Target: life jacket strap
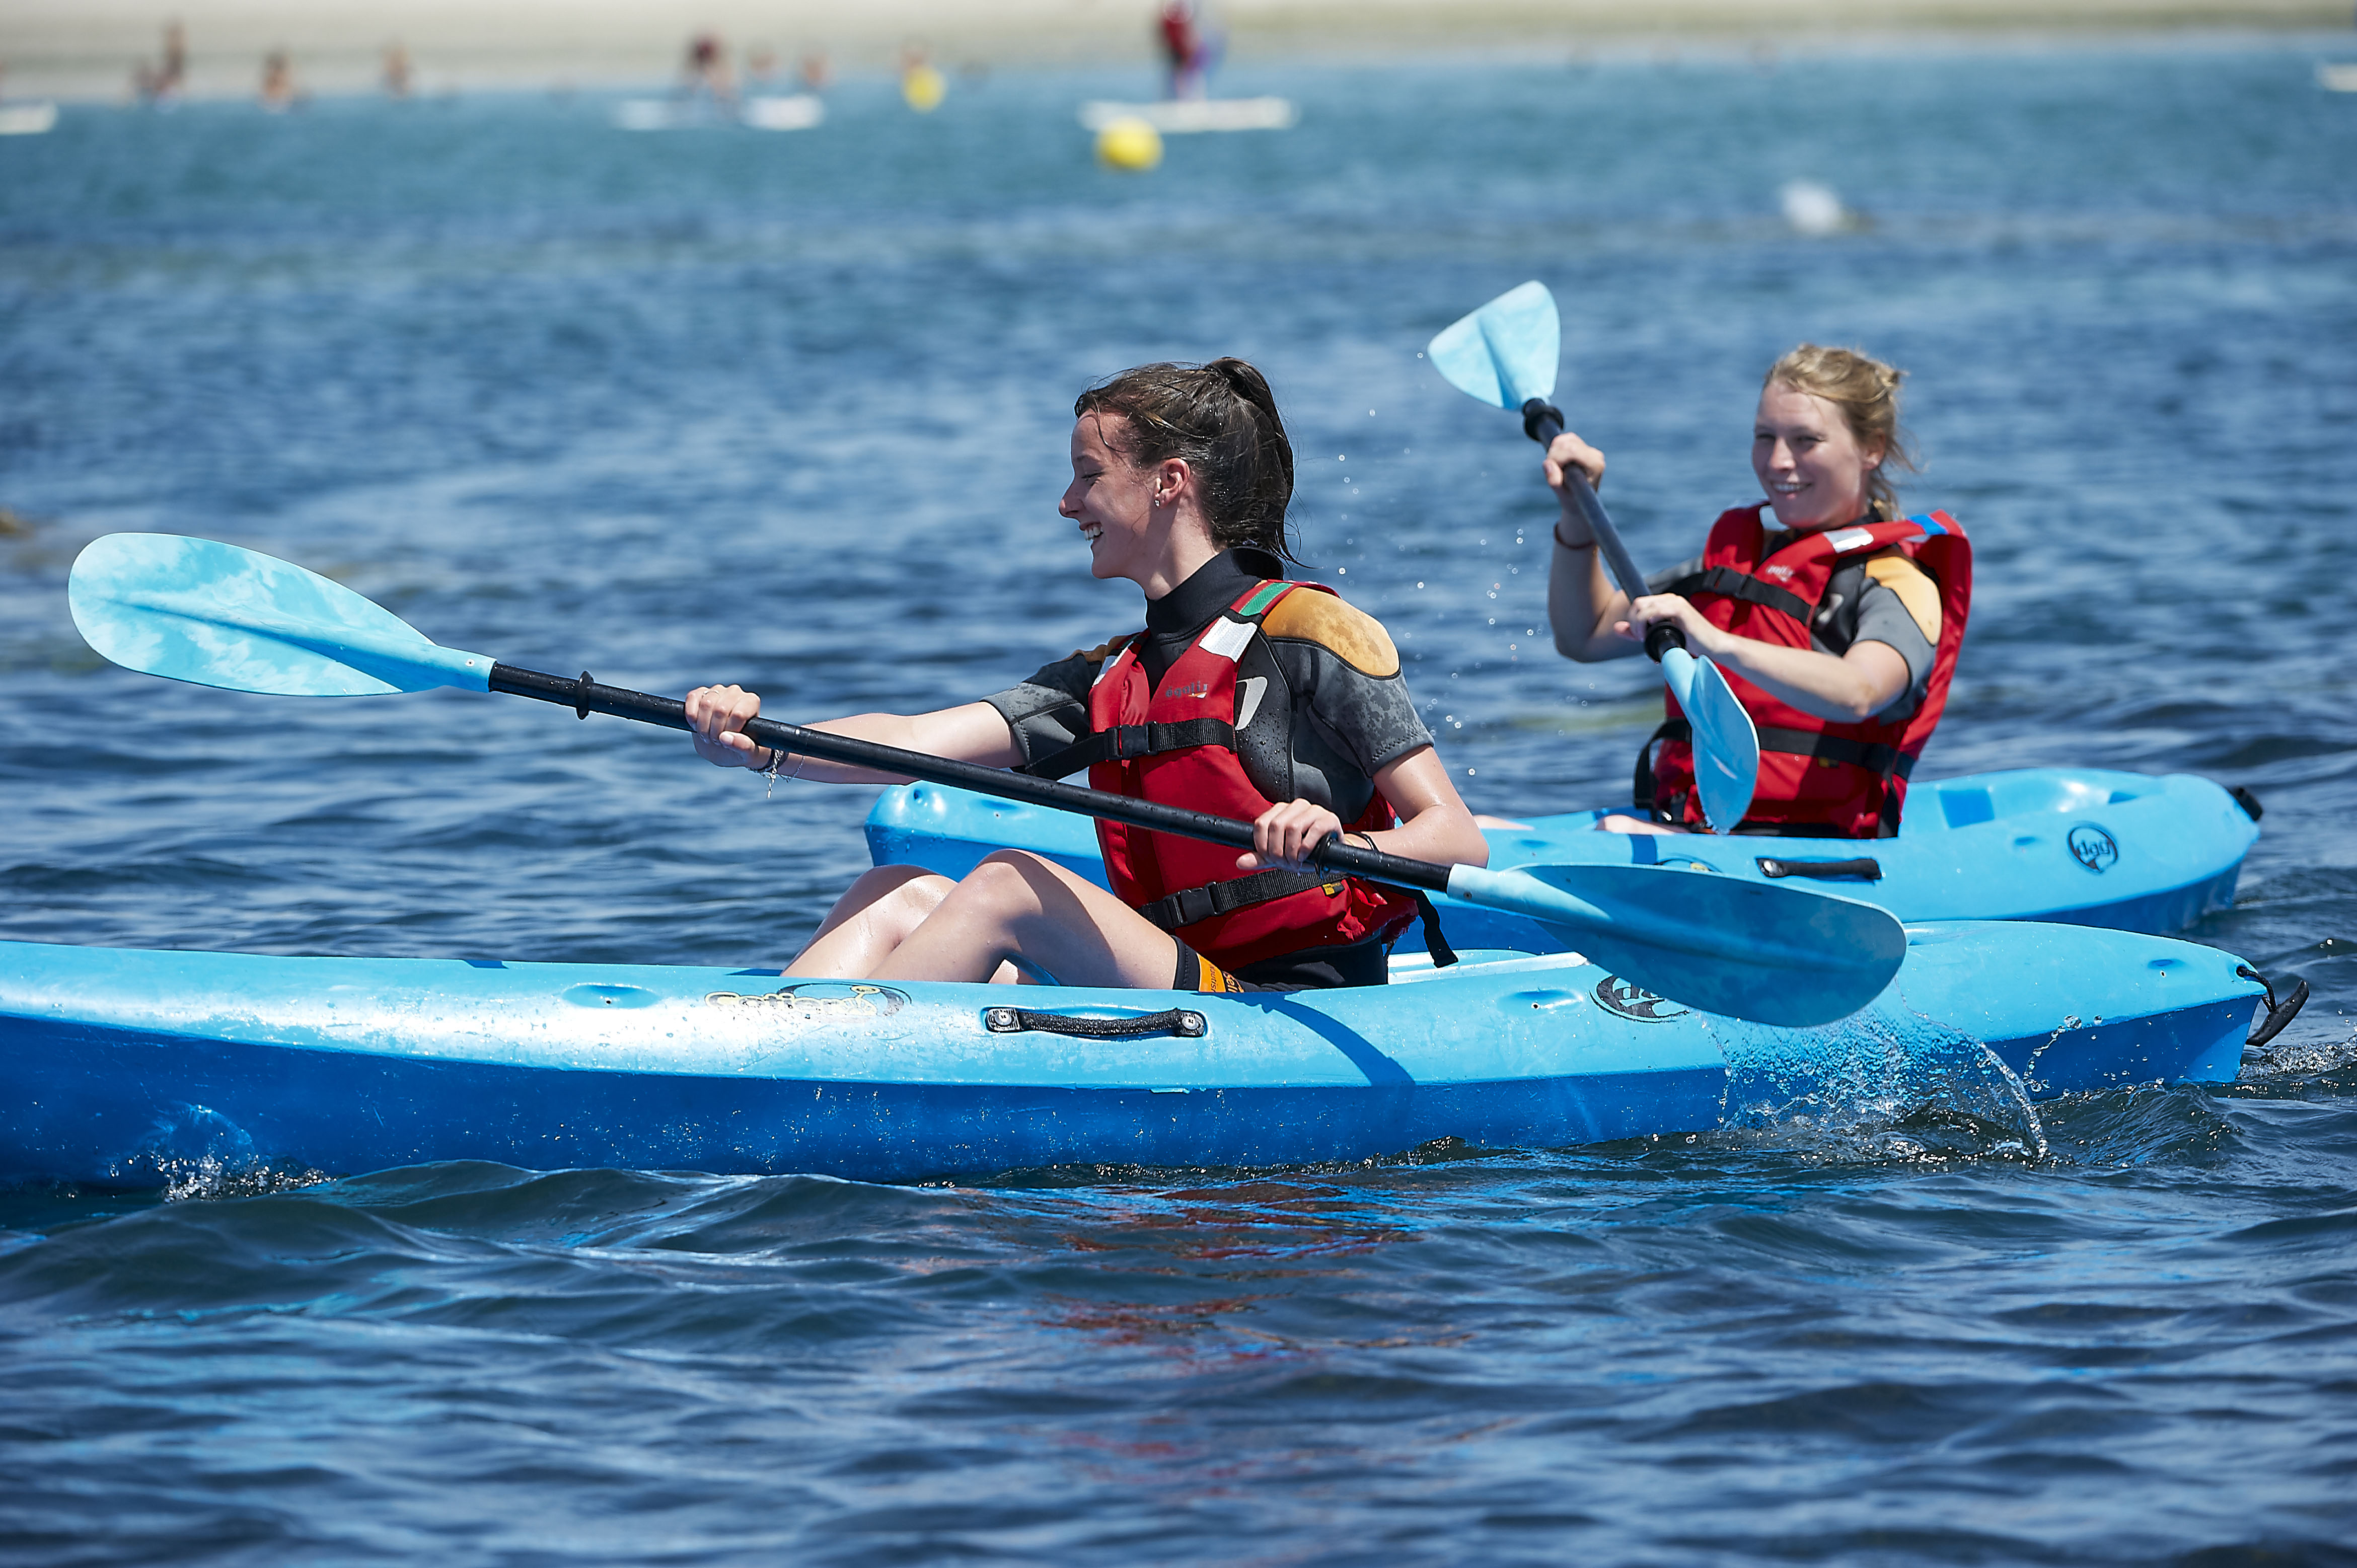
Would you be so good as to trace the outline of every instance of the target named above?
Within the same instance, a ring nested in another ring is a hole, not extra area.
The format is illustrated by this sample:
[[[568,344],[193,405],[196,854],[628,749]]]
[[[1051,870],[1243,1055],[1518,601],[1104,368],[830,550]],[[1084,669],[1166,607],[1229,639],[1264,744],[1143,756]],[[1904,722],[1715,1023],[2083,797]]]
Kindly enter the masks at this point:
[[[1138,908],[1138,913],[1163,930],[1172,932],[1200,921],[1343,880],[1341,875],[1272,868],[1179,891]]]
[[[1801,596],[1723,564],[1687,575],[1667,585],[1663,592],[1690,597],[1700,592],[1737,599],[1779,611],[1807,625],[1815,607]]]
[[[1049,756],[1017,768],[1014,771],[1046,779],[1060,779],[1101,762],[1130,759],[1205,746],[1235,748],[1236,730],[1226,721],[1208,718],[1116,726],[1092,734]]]
[[[1887,778],[1910,779],[1916,758],[1890,746],[1825,734],[1766,726],[1756,729],[1760,750],[1821,758],[1854,765]],[[1641,747],[1632,800],[1641,806],[1650,804],[1653,746],[1665,740],[1692,744],[1691,724],[1683,718],[1664,721]]]
[[[1761,751],[1817,757],[1851,764],[1889,779],[1910,780],[1917,758],[1892,746],[1824,734],[1766,726],[1756,731]],[[1667,740],[1691,745],[1692,726],[1685,719],[1664,720],[1639,748],[1632,779],[1631,800],[1638,810],[1658,823],[1682,821],[1687,800],[1684,794],[1657,801],[1652,757],[1657,745]],[[1728,831],[1794,836],[1817,836],[1818,824],[1753,824],[1746,822]],[[1878,837],[1895,836],[1899,827],[1887,793],[1884,809],[1878,813]]]
[[[1910,779],[1916,759],[1891,746],[1824,734],[1766,727],[1758,730],[1761,750],[1805,756],[1854,765],[1886,778]]]
[[[1185,890],[1139,908],[1138,912],[1162,930],[1172,932],[1200,920],[1332,883],[1340,878],[1330,875],[1272,869]],[[1436,968],[1448,968],[1460,961],[1443,929],[1438,911],[1426,893],[1415,889],[1412,894],[1421,923],[1426,949]]]

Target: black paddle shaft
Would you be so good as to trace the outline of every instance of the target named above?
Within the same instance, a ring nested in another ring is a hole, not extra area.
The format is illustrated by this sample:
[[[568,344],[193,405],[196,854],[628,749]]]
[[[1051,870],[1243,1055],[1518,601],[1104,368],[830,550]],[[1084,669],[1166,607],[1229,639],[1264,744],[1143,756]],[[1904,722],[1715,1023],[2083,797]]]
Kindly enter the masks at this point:
[[[845,736],[764,718],[749,720],[743,732],[764,746],[974,791],[988,796],[1096,817],[1152,831],[1246,849],[1254,845],[1252,823]],[[576,680],[498,664],[490,671],[489,690],[570,707],[583,719],[592,712],[692,733],[683,702],[596,683],[586,671]],[[1401,886],[1433,892],[1447,892],[1450,867],[1348,845],[1337,834],[1317,847],[1308,857],[1310,864]]]
[[[1580,468],[1567,467],[1566,476],[1568,492],[1598,542],[1614,579],[1631,600],[1649,592],[1643,578],[1596,492]],[[1522,407],[1525,433],[1545,448],[1566,427],[1561,411],[1539,398],[1528,400]],[[1648,630],[1644,644],[1647,655],[1658,663],[1667,650],[1687,647],[1683,631],[1672,622],[1655,622]]]

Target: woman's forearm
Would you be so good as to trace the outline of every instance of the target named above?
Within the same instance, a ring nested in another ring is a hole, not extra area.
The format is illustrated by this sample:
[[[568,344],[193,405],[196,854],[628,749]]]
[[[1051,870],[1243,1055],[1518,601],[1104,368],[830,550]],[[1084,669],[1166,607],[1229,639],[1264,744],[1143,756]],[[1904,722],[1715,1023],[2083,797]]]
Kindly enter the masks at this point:
[[[1550,544],[1551,557],[1548,587],[1548,614],[1556,650],[1575,661],[1590,662],[1626,657],[1640,650],[1637,645],[1613,633],[1613,625],[1627,615],[1628,597],[1607,582],[1598,548],[1592,543],[1577,549],[1565,546],[1559,534]]]
[[[810,724],[806,728],[925,754],[995,767],[1011,767],[1021,759],[1003,716],[986,703],[973,703],[916,715],[873,713]],[[789,753],[780,767],[780,774],[811,781],[892,785],[909,782],[908,776]],[[767,747],[754,753],[754,765],[766,767],[770,758]]]
[[[1905,659],[1894,649],[1878,641],[1861,642],[1841,656],[1814,650],[1773,645],[1721,632],[1705,650],[1717,662],[1790,705],[1821,718],[1846,723],[1864,722],[1889,706],[1908,688],[1910,677]]]

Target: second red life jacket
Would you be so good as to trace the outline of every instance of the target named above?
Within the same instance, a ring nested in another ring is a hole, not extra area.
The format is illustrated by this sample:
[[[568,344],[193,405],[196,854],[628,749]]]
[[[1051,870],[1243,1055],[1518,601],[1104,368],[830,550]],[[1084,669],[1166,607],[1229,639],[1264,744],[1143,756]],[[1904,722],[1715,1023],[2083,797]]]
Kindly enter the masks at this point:
[[[1710,530],[1701,573],[1673,586],[1717,627],[1761,642],[1806,650],[1812,646],[1811,627],[1835,572],[1848,563],[1895,548],[1921,565],[1940,591],[1941,624],[1924,699],[1904,721],[1840,723],[1792,707],[1731,671],[1721,671],[1759,729],[1761,752],[1758,787],[1744,829],[1853,837],[1894,836],[1898,831],[1909,775],[1943,713],[1970,608],[1972,557],[1970,543],[1957,521],[1942,510],[1910,519],[1864,523],[1804,534],[1765,557],[1764,504],[1724,512]],[[1649,772],[1643,752],[1639,758],[1638,801],[1688,825],[1702,825],[1686,728],[1674,696],[1665,696],[1669,722],[1655,736],[1663,743]]]
[[[1295,590],[1332,592],[1318,585],[1265,581],[1212,620],[1151,689],[1135,641],[1107,660],[1089,695],[1093,750],[1089,783],[1098,789],[1251,822],[1275,804],[1250,781],[1236,749],[1239,658],[1277,602]],[[1416,916],[1413,896],[1338,874],[1274,870],[1238,872],[1234,848],[1100,821],[1096,827],[1109,884],[1115,895],[1218,966],[1229,970],[1294,952],[1391,939]],[[1398,819],[1379,790],[1347,832],[1368,832],[1393,826]]]

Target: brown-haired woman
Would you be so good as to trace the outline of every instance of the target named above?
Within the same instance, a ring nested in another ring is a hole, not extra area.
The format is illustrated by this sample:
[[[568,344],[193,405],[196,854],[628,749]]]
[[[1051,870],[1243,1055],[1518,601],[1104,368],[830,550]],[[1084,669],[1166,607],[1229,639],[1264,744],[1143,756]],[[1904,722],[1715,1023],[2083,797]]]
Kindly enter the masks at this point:
[[[1803,344],[1776,361],[1765,376],[1755,419],[1751,463],[1769,499],[1723,513],[1712,528],[1703,554],[1647,580],[1650,592],[1633,602],[1607,583],[1591,534],[1567,495],[1555,534],[1548,609],[1558,651],[1583,663],[1633,655],[1653,622],[1677,623],[1693,652],[1717,662],[1760,730],[1760,788],[1739,832],[1862,837],[1895,835],[1910,771],[1942,712],[1969,608],[1972,553],[1962,530],[1943,512],[1901,519],[1888,470],[1911,467],[1899,424],[1900,371],[1854,351]],[[1601,825],[1619,832],[1675,832],[1701,825],[1687,729],[1673,697],[1667,720],[1640,752],[1633,794],[1645,817],[1608,816]],[[1602,481],[1604,455],[1568,432],[1550,445],[1544,471],[1560,497],[1569,467]]]
[[[1254,822],[1251,854],[1100,823],[1111,892],[1035,854],[1000,850],[959,882],[912,866],[877,867],[854,883],[786,973],[811,977],[969,981],[1023,978],[1053,983],[1211,991],[1275,990],[1383,983],[1389,946],[1424,907],[1419,897],[1304,867],[1302,857],[1332,834],[1421,860],[1485,864],[1488,847],[1436,757],[1382,626],[1325,589],[1283,580],[1293,455],[1265,379],[1242,360],[1199,366],[1155,364],[1124,372],[1082,394],[1070,443],[1073,478],[1059,507],[1088,543],[1094,576],[1133,580],[1146,595],[1146,628],[1059,661],[986,700],[918,715],[867,714],[813,726],[943,757],[1060,778],[1086,767],[1093,787]],[[696,689],[686,701],[698,754],[715,763],[829,781],[896,784],[900,778],[762,748],[742,732],[760,700],[733,685]]]

